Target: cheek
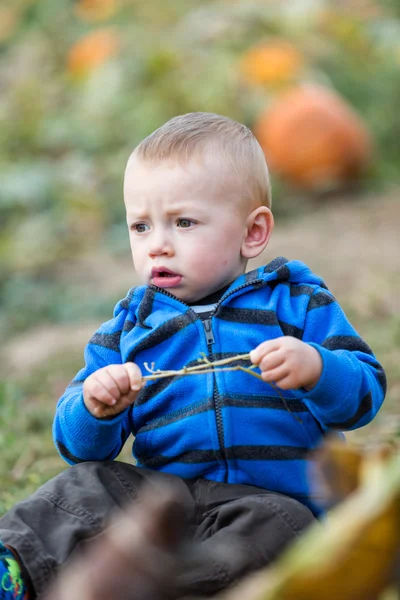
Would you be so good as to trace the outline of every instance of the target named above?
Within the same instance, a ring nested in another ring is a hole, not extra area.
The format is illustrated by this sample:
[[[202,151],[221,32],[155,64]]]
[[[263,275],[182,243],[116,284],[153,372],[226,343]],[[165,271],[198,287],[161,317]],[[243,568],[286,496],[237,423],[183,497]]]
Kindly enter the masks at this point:
[[[205,273],[209,275],[211,269],[215,270],[219,270],[231,264],[233,257],[240,256],[240,250],[234,236],[222,236],[218,235],[215,239],[210,236],[205,239],[197,240],[195,244],[184,244],[180,249],[180,257],[184,260],[187,265],[196,270],[197,274]]]
[[[206,274],[210,272],[210,253],[206,246],[200,244],[192,248],[186,248],[179,258],[179,262],[184,270],[188,273],[190,272],[192,276],[195,274],[197,278],[201,279],[206,276]],[[214,261],[215,263],[215,256]]]
[[[137,271],[140,271],[143,266],[144,266],[143,253],[136,245],[131,244],[131,250],[133,262],[134,266]]]
[[[188,258],[190,261],[193,268],[200,277],[202,275],[209,279],[210,274],[219,272],[229,264],[229,258],[222,248],[216,249],[204,246],[201,250],[200,248],[197,253]]]

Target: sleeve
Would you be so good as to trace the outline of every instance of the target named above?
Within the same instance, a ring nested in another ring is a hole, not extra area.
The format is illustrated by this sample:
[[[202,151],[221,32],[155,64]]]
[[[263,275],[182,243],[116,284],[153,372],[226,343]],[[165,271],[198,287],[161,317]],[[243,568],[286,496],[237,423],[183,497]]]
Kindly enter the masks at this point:
[[[320,379],[316,386],[310,391],[300,390],[295,391],[296,395],[300,396],[324,429],[352,430],[365,425],[372,420],[382,405],[386,391],[386,379],[385,372],[368,345],[358,334],[331,293],[327,289],[317,288],[312,295],[308,304],[302,340],[317,348],[322,358],[323,367]]]
[[[102,325],[89,341],[84,352],[85,366],[80,370],[58,402],[53,423],[53,439],[57,449],[61,456],[67,463],[72,464],[92,460],[98,461],[114,459],[120,452],[131,431],[131,407],[110,419],[97,419],[87,409],[83,401],[83,383],[88,376],[100,368],[112,364],[122,364],[120,349],[120,339],[128,313],[129,301],[132,296],[132,289],[127,297],[116,305],[114,312],[114,318]]]

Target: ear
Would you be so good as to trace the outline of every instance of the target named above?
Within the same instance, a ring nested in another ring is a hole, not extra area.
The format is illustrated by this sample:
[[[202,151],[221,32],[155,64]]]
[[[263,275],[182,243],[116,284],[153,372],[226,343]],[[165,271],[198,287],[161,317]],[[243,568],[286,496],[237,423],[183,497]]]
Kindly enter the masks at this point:
[[[268,243],[274,227],[274,219],[271,210],[265,206],[260,206],[252,211],[248,216],[246,220],[246,229],[244,238],[242,242],[241,250],[241,254],[244,258],[249,259],[257,257],[266,247]]]

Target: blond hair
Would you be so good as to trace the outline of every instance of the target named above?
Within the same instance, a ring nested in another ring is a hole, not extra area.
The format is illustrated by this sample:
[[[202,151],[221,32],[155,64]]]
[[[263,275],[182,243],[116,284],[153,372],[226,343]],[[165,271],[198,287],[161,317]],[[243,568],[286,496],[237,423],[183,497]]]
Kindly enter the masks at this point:
[[[135,149],[133,156],[147,163],[157,163],[166,159],[173,159],[183,162],[187,161],[202,154],[206,150],[217,150],[218,155],[226,159],[238,178],[244,194],[250,202],[271,207],[271,190],[268,169],[263,152],[258,142],[249,128],[227,117],[211,113],[195,112],[174,117],[143,140]]]

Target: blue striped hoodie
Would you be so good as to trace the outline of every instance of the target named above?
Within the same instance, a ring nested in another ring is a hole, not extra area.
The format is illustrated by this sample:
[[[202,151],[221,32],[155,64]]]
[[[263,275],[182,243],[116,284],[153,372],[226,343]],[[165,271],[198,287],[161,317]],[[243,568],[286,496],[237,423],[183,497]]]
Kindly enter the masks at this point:
[[[359,336],[322,280],[303,263],[279,257],[265,266],[244,274],[232,283],[215,307],[209,319],[204,321],[187,305],[165,291],[153,286],[134,287],[116,306],[113,319],[103,324],[90,340],[85,350],[85,365],[68,387],[58,403],[53,428],[54,440],[60,454],[70,464],[91,460],[107,460],[116,458],[130,433],[134,435],[133,454],[139,466],[175,474],[184,478],[200,477],[222,482],[248,484],[289,495],[301,501],[318,514],[318,502],[309,489],[307,474],[308,455],[328,431],[353,429],[368,424],[383,403],[386,385],[385,373],[369,347]],[[294,336],[312,345],[320,352],[323,363],[322,375],[317,385],[309,392],[302,389],[277,392],[273,387],[241,371],[215,371],[209,374],[169,378],[148,382],[139,394],[134,405],[115,417],[104,420],[97,419],[88,412],[83,402],[82,385],[87,376],[106,365],[134,361],[146,375],[145,363],[154,363],[155,368],[165,370],[194,365],[203,353],[212,361],[249,352],[262,342],[283,335]]]

